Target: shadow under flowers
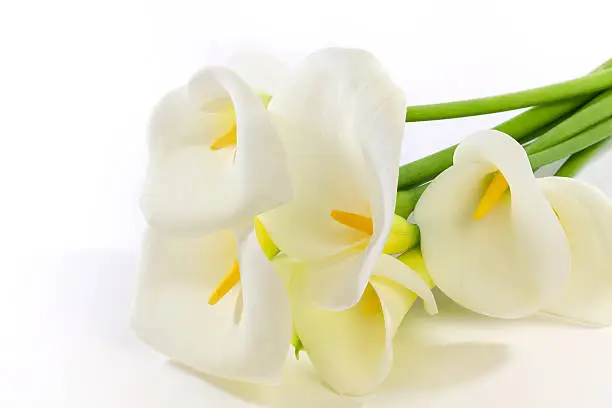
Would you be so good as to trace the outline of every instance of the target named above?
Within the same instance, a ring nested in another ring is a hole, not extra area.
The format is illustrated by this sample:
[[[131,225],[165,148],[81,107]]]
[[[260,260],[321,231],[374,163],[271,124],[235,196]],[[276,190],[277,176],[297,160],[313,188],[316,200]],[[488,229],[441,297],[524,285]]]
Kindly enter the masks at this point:
[[[434,292],[438,306],[439,312],[435,317],[437,324],[443,324],[464,325],[471,328],[482,328],[494,330],[505,329],[503,330],[520,329],[530,327],[553,327],[572,330],[588,328],[596,329],[600,326],[595,326],[580,322],[573,321],[569,319],[543,312],[539,312],[529,316],[516,319],[504,319],[485,316],[464,308],[453,301],[437,288],[435,288]],[[411,310],[411,315],[425,320],[430,318],[423,309],[417,306],[415,310]]]
[[[178,363],[168,363],[171,367],[198,378],[226,393],[231,395],[247,403],[254,404],[264,407],[277,408],[356,408],[362,406],[357,399],[338,395],[322,384],[306,357],[296,362],[292,357],[289,357],[279,386],[263,386],[242,382],[227,380],[198,372]]]
[[[409,393],[421,391],[425,392],[459,386],[464,383],[477,380],[498,370],[510,360],[510,348],[507,344],[489,340],[485,338],[476,340],[463,335],[464,329],[457,330],[456,325],[470,327],[472,319],[481,320],[480,316],[458,306],[447,298],[443,299],[437,294],[436,298],[440,301],[440,315],[431,317],[419,307],[409,313],[399,330],[394,340],[394,366],[389,376],[381,388],[379,392],[392,392],[400,389]],[[496,319],[481,317],[494,325]],[[454,330],[445,330],[450,323],[455,326]]]
[[[466,382],[473,381],[483,376],[488,375],[502,367],[509,358],[508,346],[503,344],[480,342],[464,342],[441,344],[429,344],[421,340],[402,341],[398,338],[395,348],[395,358],[394,367],[388,378],[381,388],[380,392],[391,391],[399,389],[410,391],[431,391],[444,388],[454,387]]]
[[[394,341],[394,366],[388,378],[375,393],[377,396],[351,397],[339,395],[322,383],[305,355],[298,361],[288,358],[281,384],[275,388],[226,380],[200,373],[176,363],[169,364],[174,368],[205,381],[224,392],[250,404],[276,408],[347,408],[377,406],[378,396],[385,400],[385,394],[391,398],[399,392],[402,396],[402,401],[411,400],[410,396],[458,386],[466,382],[475,381],[498,370],[510,359],[509,345],[492,341],[476,341],[453,335],[445,330],[439,330],[438,322],[445,326],[448,321],[436,321],[437,317],[430,317],[419,306],[407,316]],[[463,309],[446,304],[453,310],[449,313],[442,312],[448,319],[461,321],[479,316]],[[470,326],[468,322],[462,322],[460,326]],[[496,320],[487,318],[490,322]]]

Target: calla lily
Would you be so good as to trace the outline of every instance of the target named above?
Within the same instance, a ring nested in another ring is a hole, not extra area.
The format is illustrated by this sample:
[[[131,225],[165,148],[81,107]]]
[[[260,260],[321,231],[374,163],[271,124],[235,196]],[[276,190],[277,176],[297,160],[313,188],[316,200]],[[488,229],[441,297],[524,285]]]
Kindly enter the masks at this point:
[[[156,107],[150,125],[150,162],[141,205],[151,228],[145,240],[141,273],[133,319],[133,327],[144,341],[170,358],[200,371],[227,378],[264,383],[276,383],[292,337],[288,300],[283,284],[259,246],[253,228],[245,227],[258,214],[288,201],[292,195],[284,151],[266,109],[277,83],[286,76],[286,69],[273,59],[251,55],[232,61],[233,69],[218,67],[206,68],[195,75],[187,85],[168,93]]]
[[[571,254],[571,273],[562,295],[546,306],[545,311],[586,323],[598,325],[612,325],[612,200],[595,187],[578,180],[558,177],[548,177],[539,180],[540,186],[559,218],[568,237]]]
[[[404,129],[404,96],[374,57],[365,51],[349,49],[328,49],[312,54],[297,66],[285,85],[270,102],[269,110],[286,150],[288,166],[295,192],[294,200],[260,217],[273,240],[284,253],[293,258],[310,261],[328,259],[311,267],[301,283],[303,291],[321,307],[338,310],[350,308],[359,301],[387,241],[393,222],[401,142]],[[351,256],[345,256],[348,249]],[[358,251],[349,250],[359,247]]]
[[[240,231],[235,234],[225,231],[194,237],[175,237],[150,228],[145,238],[142,257],[142,270],[135,304],[132,324],[139,337],[155,349],[176,361],[202,372],[231,379],[268,384],[277,384],[288,351],[292,330],[288,298],[282,281],[259,246],[253,230]],[[226,271],[238,269],[240,282],[226,282],[223,289]]]
[[[288,286],[295,329],[301,342],[311,361],[324,381],[341,394],[360,395],[374,390],[387,376],[392,367],[393,357],[393,346],[392,341],[403,318],[418,297],[423,298],[430,310],[436,310],[435,301],[428,285],[418,272],[411,269],[394,257],[384,254],[378,260],[374,271],[362,296],[356,305],[344,311],[331,311],[319,307],[302,289],[309,278],[308,263],[293,263],[287,260],[280,259],[276,262],[280,270],[291,275]]]
[[[287,172],[284,150],[266,110],[266,106],[279,83],[288,74],[281,64],[270,58],[249,56],[235,60],[231,65],[234,69],[223,67],[210,67],[197,72],[187,85],[172,91],[159,102],[152,116],[149,129],[149,143],[150,159],[141,206],[149,224],[160,230],[198,235],[220,229],[234,228],[250,221],[253,217],[290,199],[292,192]]]
[[[515,318],[536,312],[559,296],[566,284],[570,273],[570,248],[563,228],[532,172],[526,153],[514,139],[498,131],[486,131],[471,136],[459,145],[454,156],[454,165],[433,181],[419,201],[414,214],[421,231],[421,246],[428,271],[438,287],[459,304],[476,312],[496,317]]]

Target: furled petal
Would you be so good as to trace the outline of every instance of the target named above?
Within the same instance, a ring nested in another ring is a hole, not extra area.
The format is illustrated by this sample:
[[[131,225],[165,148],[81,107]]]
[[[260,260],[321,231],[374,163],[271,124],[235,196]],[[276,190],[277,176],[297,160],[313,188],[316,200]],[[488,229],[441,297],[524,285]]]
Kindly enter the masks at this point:
[[[197,73],[187,86],[169,93],[155,109],[150,126],[150,162],[141,203],[142,209],[149,223],[156,228],[195,235],[240,225],[254,216],[289,200],[292,193],[287,171],[284,150],[261,99],[237,74],[225,68],[208,68]],[[237,145],[213,151],[209,146],[213,140],[229,132],[236,125]]]
[[[328,49],[313,54],[298,66],[284,87],[274,97],[268,108],[287,151],[289,168],[295,191],[295,200],[261,218],[276,244],[290,256],[302,259],[318,259],[337,254],[369,236],[335,222],[330,216],[332,210],[346,211],[372,217],[374,230],[366,251],[358,255],[348,274],[328,274],[318,286],[331,288],[318,291],[316,301],[322,306],[333,309],[347,308],[355,304],[361,295],[388,235],[393,217],[401,141],[403,135],[405,106],[403,93],[391,80],[374,57],[365,51],[346,49]],[[342,294],[332,289],[342,287]]]
[[[515,318],[535,312],[560,293],[569,276],[570,260],[568,244],[562,227],[534,178],[525,152],[515,140],[498,131],[485,131],[468,137],[456,151],[453,166],[436,178],[422,196],[415,210],[415,219],[421,230],[423,259],[431,276],[439,288],[458,303],[479,313],[504,318]],[[485,218],[474,221],[473,214],[491,178],[487,175],[499,170],[508,182],[510,193],[505,195]]]
[[[276,383],[287,354],[292,331],[288,299],[282,282],[260,249],[253,233],[240,237],[238,246],[241,282],[217,304],[212,306],[207,303],[208,297],[236,258],[237,248],[236,241],[230,232],[224,231],[196,238],[177,238],[149,230],[144,243],[142,269],[133,317],[133,326],[141,339],[160,352],[174,360],[200,371],[225,378],[264,383]]]
[[[270,96],[275,95],[283,84],[290,74],[290,68],[278,59],[268,54],[245,52],[233,56],[224,66],[232,70],[254,89]]]
[[[293,277],[290,282],[290,296],[295,328],[310,359],[322,378],[326,382],[339,393],[357,395],[372,391],[386,378],[392,366],[393,356],[392,340],[402,319],[418,296],[399,283],[385,277],[390,264],[384,261],[379,261],[376,266],[375,273],[359,302],[351,308],[343,311],[330,311],[318,307],[302,289],[309,274],[294,263]],[[421,281],[413,287],[420,292],[425,284]]]
[[[382,255],[379,259],[375,273],[376,276],[391,280],[400,285],[408,289],[423,299],[427,311],[431,314],[437,313],[437,307],[435,299],[428,285],[418,273],[394,257],[387,255]]]
[[[587,323],[602,325],[612,325],[612,201],[596,188],[580,181],[557,177],[548,177],[538,180],[541,188],[558,215],[559,219],[565,230],[569,241],[572,265],[569,280],[561,297],[555,300],[545,308],[549,312]]]

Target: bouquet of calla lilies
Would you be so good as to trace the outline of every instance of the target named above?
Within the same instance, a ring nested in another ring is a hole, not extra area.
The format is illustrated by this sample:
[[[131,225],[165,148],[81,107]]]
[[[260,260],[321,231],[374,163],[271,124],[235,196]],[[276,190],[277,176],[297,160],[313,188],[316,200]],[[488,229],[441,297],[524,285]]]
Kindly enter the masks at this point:
[[[436,314],[435,286],[457,303],[475,312],[498,318],[518,318],[542,311],[584,323],[599,325],[612,324],[612,200],[596,187],[571,178],[606,147],[612,132],[612,61],[581,78],[540,88],[487,98],[406,108],[404,93],[371,54],[362,50],[333,48],[315,52],[291,68],[266,55],[241,55],[221,67],[204,67],[183,86],[169,92],[155,107],[149,126],[150,160],[141,203],[149,228],[144,239],[140,277],[132,322],[136,333],[144,342],[173,360],[204,373],[229,379],[264,384],[277,384],[289,353],[306,353],[324,382],[339,393],[357,395],[372,392],[385,379],[393,364],[393,339],[407,312],[420,297],[427,312]],[[494,129],[471,134],[456,146],[400,167],[400,152],[406,122],[455,118],[532,107]],[[536,178],[533,172],[542,166],[565,160],[555,177]]]

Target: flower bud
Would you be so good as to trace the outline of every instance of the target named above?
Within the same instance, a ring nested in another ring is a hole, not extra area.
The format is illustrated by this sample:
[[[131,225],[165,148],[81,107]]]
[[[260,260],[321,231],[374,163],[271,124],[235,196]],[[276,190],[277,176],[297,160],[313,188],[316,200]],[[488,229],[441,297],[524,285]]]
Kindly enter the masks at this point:
[[[389,254],[398,254],[404,252],[418,244],[420,241],[420,232],[418,226],[409,222],[404,218],[398,215],[394,215],[392,226],[386,243],[383,252]]]

